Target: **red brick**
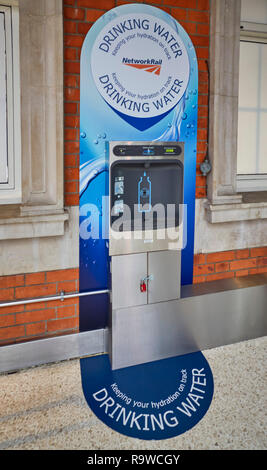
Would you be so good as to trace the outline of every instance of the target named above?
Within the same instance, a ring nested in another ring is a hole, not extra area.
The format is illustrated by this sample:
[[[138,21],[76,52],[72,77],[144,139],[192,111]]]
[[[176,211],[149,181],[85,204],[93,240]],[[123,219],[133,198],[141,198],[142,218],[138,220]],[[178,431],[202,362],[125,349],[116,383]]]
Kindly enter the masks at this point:
[[[171,14],[171,8],[166,6],[158,5],[157,7],[162,10],[168,13],[169,14]]]
[[[74,181],[70,182],[66,182],[65,185],[65,192],[68,193],[77,193],[78,191],[78,181]]]
[[[245,249],[241,250],[237,250],[236,253],[236,258],[238,259],[249,258],[250,256],[249,249]]]
[[[45,309],[46,307],[46,302],[42,302],[38,301],[37,302],[29,303],[30,304],[25,304],[25,310],[28,311],[38,310]]]
[[[195,265],[194,268],[194,275],[199,275],[208,274],[214,272],[214,264],[205,264],[201,265]]]
[[[209,83],[208,82],[208,72],[206,71],[199,71],[198,74],[200,83],[201,82]]]
[[[48,296],[56,294],[56,284],[49,284],[45,285],[32,286],[24,287],[19,287],[15,288],[15,293],[16,299],[22,299],[38,297]]]
[[[79,77],[75,75],[65,75],[64,80],[64,85],[67,87],[71,87],[75,88],[79,87]]]
[[[173,6],[185,8],[191,8],[195,9],[197,8],[197,4],[196,0],[164,0],[163,4],[164,3],[168,5]]]
[[[189,21],[193,21],[199,23],[208,23],[209,21],[209,12],[205,11],[198,11],[188,10],[188,19]]]
[[[65,172],[64,170],[65,176],[65,180],[78,180],[79,178],[79,168],[65,168]]]
[[[64,58],[65,60],[69,60],[72,61],[77,59],[77,49],[75,48],[65,48],[64,53]]]
[[[220,262],[222,263],[216,263],[215,266],[215,271],[218,272],[222,272],[229,271],[229,263],[225,262]]]
[[[78,33],[85,35],[87,34],[90,29],[91,29],[92,25],[91,23],[78,23],[77,27],[78,29]]]
[[[75,5],[76,0],[63,0],[63,5],[67,5],[65,4],[70,5]]]
[[[146,0],[145,4],[146,3],[151,4],[157,4],[155,5],[160,6],[162,4],[162,0]],[[167,4],[171,4],[167,1],[166,2]],[[142,0],[141,1],[142,3]],[[163,2],[164,4],[164,1]]]
[[[78,62],[65,62],[64,67],[66,73],[77,74],[81,73],[80,72],[80,63]]]
[[[65,145],[65,153],[68,154],[72,154],[79,153],[79,142],[66,142]]]
[[[200,187],[196,188],[195,197],[198,198],[202,198],[206,197],[206,188],[198,188]]]
[[[68,33],[73,34],[71,33],[76,33],[76,27],[77,23],[73,21],[66,21],[68,20],[64,21],[64,33]]]
[[[230,261],[235,259],[235,252],[233,251],[222,251],[224,252],[211,253],[207,254],[207,262],[217,262],[226,261]]]
[[[75,128],[79,128],[79,116],[65,116],[64,122],[65,120],[65,126],[68,127]]]
[[[199,58],[198,61],[198,71],[207,71],[207,65],[206,60],[202,59]]]
[[[197,151],[200,152],[205,152],[207,147],[207,146],[206,142],[200,141],[202,142],[198,141],[197,144]]]
[[[202,275],[204,276],[194,276],[193,279],[193,284],[206,282],[206,276]]]
[[[9,339],[14,339],[22,337],[26,336],[25,335],[25,330],[23,325],[19,325],[21,326],[13,326],[5,328],[1,328],[0,331],[0,340]]]
[[[81,36],[77,35],[71,35],[65,34],[64,39],[65,46],[76,47],[81,47],[83,43],[83,39]]]
[[[267,266],[267,257],[263,257],[265,258],[257,258],[257,266]]]
[[[56,318],[56,310],[51,308],[51,309],[36,310],[32,312],[27,312],[21,313],[16,315],[16,323],[19,324],[32,323],[40,321],[49,320]]]
[[[72,306],[61,307],[63,308],[58,308],[57,313],[57,318],[62,318],[71,317],[75,316],[76,312],[75,305],[70,305]]]
[[[74,114],[78,113],[77,112],[77,105],[76,103],[72,103],[68,102],[70,103],[64,103],[65,113]]]
[[[192,35],[191,38],[192,41],[195,46],[209,46],[209,37],[205,36]]]
[[[112,9],[114,6],[115,8],[115,0],[77,0],[77,5],[78,7],[95,8],[96,6],[96,4],[99,9],[107,10]]]
[[[249,274],[259,274],[267,272],[267,266],[265,267],[259,267],[251,269],[249,269]]]
[[[80,95],[80,90],[77,88],[65,88],[65,93],[64,91],[65,99],[65,100],[70,101],[79,101]]]
[[[77,286],[76,281],[66,281],[62,282],[59,282],[58,284],[58,288],[57,289],[59,294],[61,291],[68,292],[77,292]]]
[[[188,22],[189,21],[184,21],[180,19],[179,21],[182,26],[190,36],[194,34],[196,34],[196,23]]]
[[[84,20],[85,16],[85,12],[83,9],[77,8],[68,7],[64,7],[64,16],[66,19],[79,20]]]
[[[249,270],[248,269],[244,269],[242,270],[236,271],[235,276],[236,274],[236,278],[237,277],[245,276],[249,274]]]
[[[35,323],[27,325],[26,326],[26,335],[29,336],[45,333],[46,329],[46,325],[45,322],[37,322],[39,323]]]
[[[182,20],[187,20],[187,11],[186,9],[178,8],[172,8],[171,11],[172,16],[179,21]]]
[[[64,131],[64,137],[65,141],[73,141],[77,140],[78,136],[78,132],[77,129],[66,128]]]
[[[195,254],[194,257],[194,264],[204,264],[206,260],[206,255],[201,253],[197,254]]]
[[[233,270],[237,270],[241,269],[252,268],[257,266],[257,262],[255,258],[253,259],[242,260],[232,261],[230,264],[230,269]]]
[[[94,9],[88,9],[86,13],[86,21],[90,23],[91,21],[91,23],[95,22],[98,18],[104,14],[105,12],[100,10]]]
[[[201,35],[207,35],[208,37],[209,33],[209,25],[207,24],[201,23],[199,23],[196,25],[197,33]]]
[[[198,103],[199,107],[202,106],[208,106],[208,96],[207,94],[199,94],[198,97]],[[208,111],[208,107],[206,108]]]
[[[197,0],[197,8],[200,10],[209,10],[210,4],[210,0]]]
[[[51,271],[49,271],[46,273],[48,282],[53,282],[71,280],[75,280],[78,278],[79,274],[79,269],[77,268],[73,268],[73,269]]]
[[[235,273],[233,272],[225,272],[221,273],[213,274],[207,276],[206,279],[207,282],[218,280],[222,279],[233,278]]]
[[[197,176],[196,179],[196,183],[197,187],[202,187],[206,186],[206,177],[202,176]]]
[[[19,286],[23,286],[24,284],[24,275],[11,275],[9,276],[4,276],[0,277],[0,289],[14,287]]]
[[[79,320],[78,317],[71,317],[71,318],[52,320],[47,322],[47,330],[48,332],[61,330],[65,330],[69,329],[78,328],[79,324]]]
[[[257,248],[252,248],[250,249],[251,257],[266,256],[267,256],[267,247],[259,247]]]
[[[199,85],[199,90],[198,88],[199,94],[208,94],[208,83],[206,82],[200,82]]]
[[[199,59],[208,59],[209,57],[209,48],[207,47],[198,47],[198,46],[194,49],[196,49],[196,54]]]
[[[11,289],[1,289],[0,292],[0,301],[6,301],[13,300],[14,298],[14,288],[9,288]]]
[[[77,167],[78,163],[77,165],[77,156],[75,155],[65,155],[64,159],[65,163],[65,167]]]
[[[65,194],[64,198],[65,202],[65,204],[67,207],[70,206],[79,206],[79,194],[76,195],[72,194]]]
[[[203,153],[198,152],[197,155],[197,163],[200,163],[204,161],[206,155],[203,151]]]
[[[43,272],[38,272],[40,273],[36,273],[26,274],[25,277],[25,284],[28,285],[37,284],[41,284],[45,282],[45,273]]]
[[[198,121],[198,129],[207,128],[208,122],[207,118],[200,118],[199,116]]]
[[[205,129],[198,129],[197,133],[197,137],[198,139],[203,141],[207,141],[207,130]]]
[[[198,109],[198,118],[201,117],[207,117],[208,113],[208,107],[206,106],[200,106],[199,104]],[[201,151],[199,148],[198,151]]]
[[[0,328],[10,326],[15,324],[15,315],[0,315]]]

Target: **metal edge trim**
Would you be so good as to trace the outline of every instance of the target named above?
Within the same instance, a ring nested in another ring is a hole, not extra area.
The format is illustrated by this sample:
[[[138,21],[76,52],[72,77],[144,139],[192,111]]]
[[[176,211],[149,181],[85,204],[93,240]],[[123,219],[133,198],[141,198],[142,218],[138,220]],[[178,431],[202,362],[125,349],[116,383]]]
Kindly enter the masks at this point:
[[[104,329],[100,329],[67,335],[37,340],[0,347],[0,373],[5,373],[40,365],[97,354],[103,353],[107,351],[107,333]]]

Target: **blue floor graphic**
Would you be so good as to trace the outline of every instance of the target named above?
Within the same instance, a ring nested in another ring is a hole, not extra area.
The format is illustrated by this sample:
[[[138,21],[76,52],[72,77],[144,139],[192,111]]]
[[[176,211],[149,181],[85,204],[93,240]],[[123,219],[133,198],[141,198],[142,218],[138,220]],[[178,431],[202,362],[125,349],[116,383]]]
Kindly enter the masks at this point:
[[[183,433],[195,426],[207,412],[213,397],[213,376],[209,365],[202,352],[188,354],[112,371],[107,354],[80,359],[82,384],[84,395],[89,406],[98,418],[115,431],[128,436],[145,440],[158,440],[170,438]]]

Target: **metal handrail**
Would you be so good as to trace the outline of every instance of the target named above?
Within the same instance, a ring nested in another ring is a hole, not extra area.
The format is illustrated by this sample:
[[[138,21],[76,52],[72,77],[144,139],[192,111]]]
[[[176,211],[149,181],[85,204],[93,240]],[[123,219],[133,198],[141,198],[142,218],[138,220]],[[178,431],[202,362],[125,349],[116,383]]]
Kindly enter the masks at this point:
[[[0,308],[2,307],[6,307],[25,304],[29,304],[33,303],[40,302],[55,300],[59,300],[64,301],[65,299],[77,297],[81,297],[85,296],[101,294],[108,293],[110,292],[108,288],[103,290],[91,291],[83,292],[79,292],[75,293],[67,294],[63,291],[61,291],[59,295],[53,296],[43,297],[13,301],[9,301],[4,303],[0,303]]]

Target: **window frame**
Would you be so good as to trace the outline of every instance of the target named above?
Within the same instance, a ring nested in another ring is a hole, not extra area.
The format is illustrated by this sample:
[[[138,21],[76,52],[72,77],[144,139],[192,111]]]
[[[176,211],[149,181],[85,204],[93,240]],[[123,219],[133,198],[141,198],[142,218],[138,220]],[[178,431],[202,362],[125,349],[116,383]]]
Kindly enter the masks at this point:
[[[267,173],[257,173],[241,174],[237,172],[236,179],[236,188],[237,192],[243,193],[248,192],[267,191]],[[240,26],[240,42],[258,43],[262,43],[267,45],[267,24],[251,22],[247,22],[241,21]]]
[[[20,117],[21,113],[20,108],[20,74],[19,51],[19,8],[11,1],[9,5],[5,2],[0,7],[0,12],[5,15],[6,47],[6,63],[7,85],[6,89],[7,97],[7,142],[8,182],[4,182],[0,183],[0,205],[13,204],[18,204],[22,201],[21,178],[21,121]]]
[[[205,219],[211,224],[230,222],[239,224],[240,222],[267,219],[267,192],[238,192],[236,186],[237,164],[237,135],[238,101],[239,54],[240,38],[241,0],[211,0],[210,33],[210,82],[209,105],[209,134],[208,153],[212,168],[207,177],[207,198],[202,204],[205,209]],[[250,202],[246,201],[248,195],[250,195]],[[239,227],[233,223],[232,228]]]

